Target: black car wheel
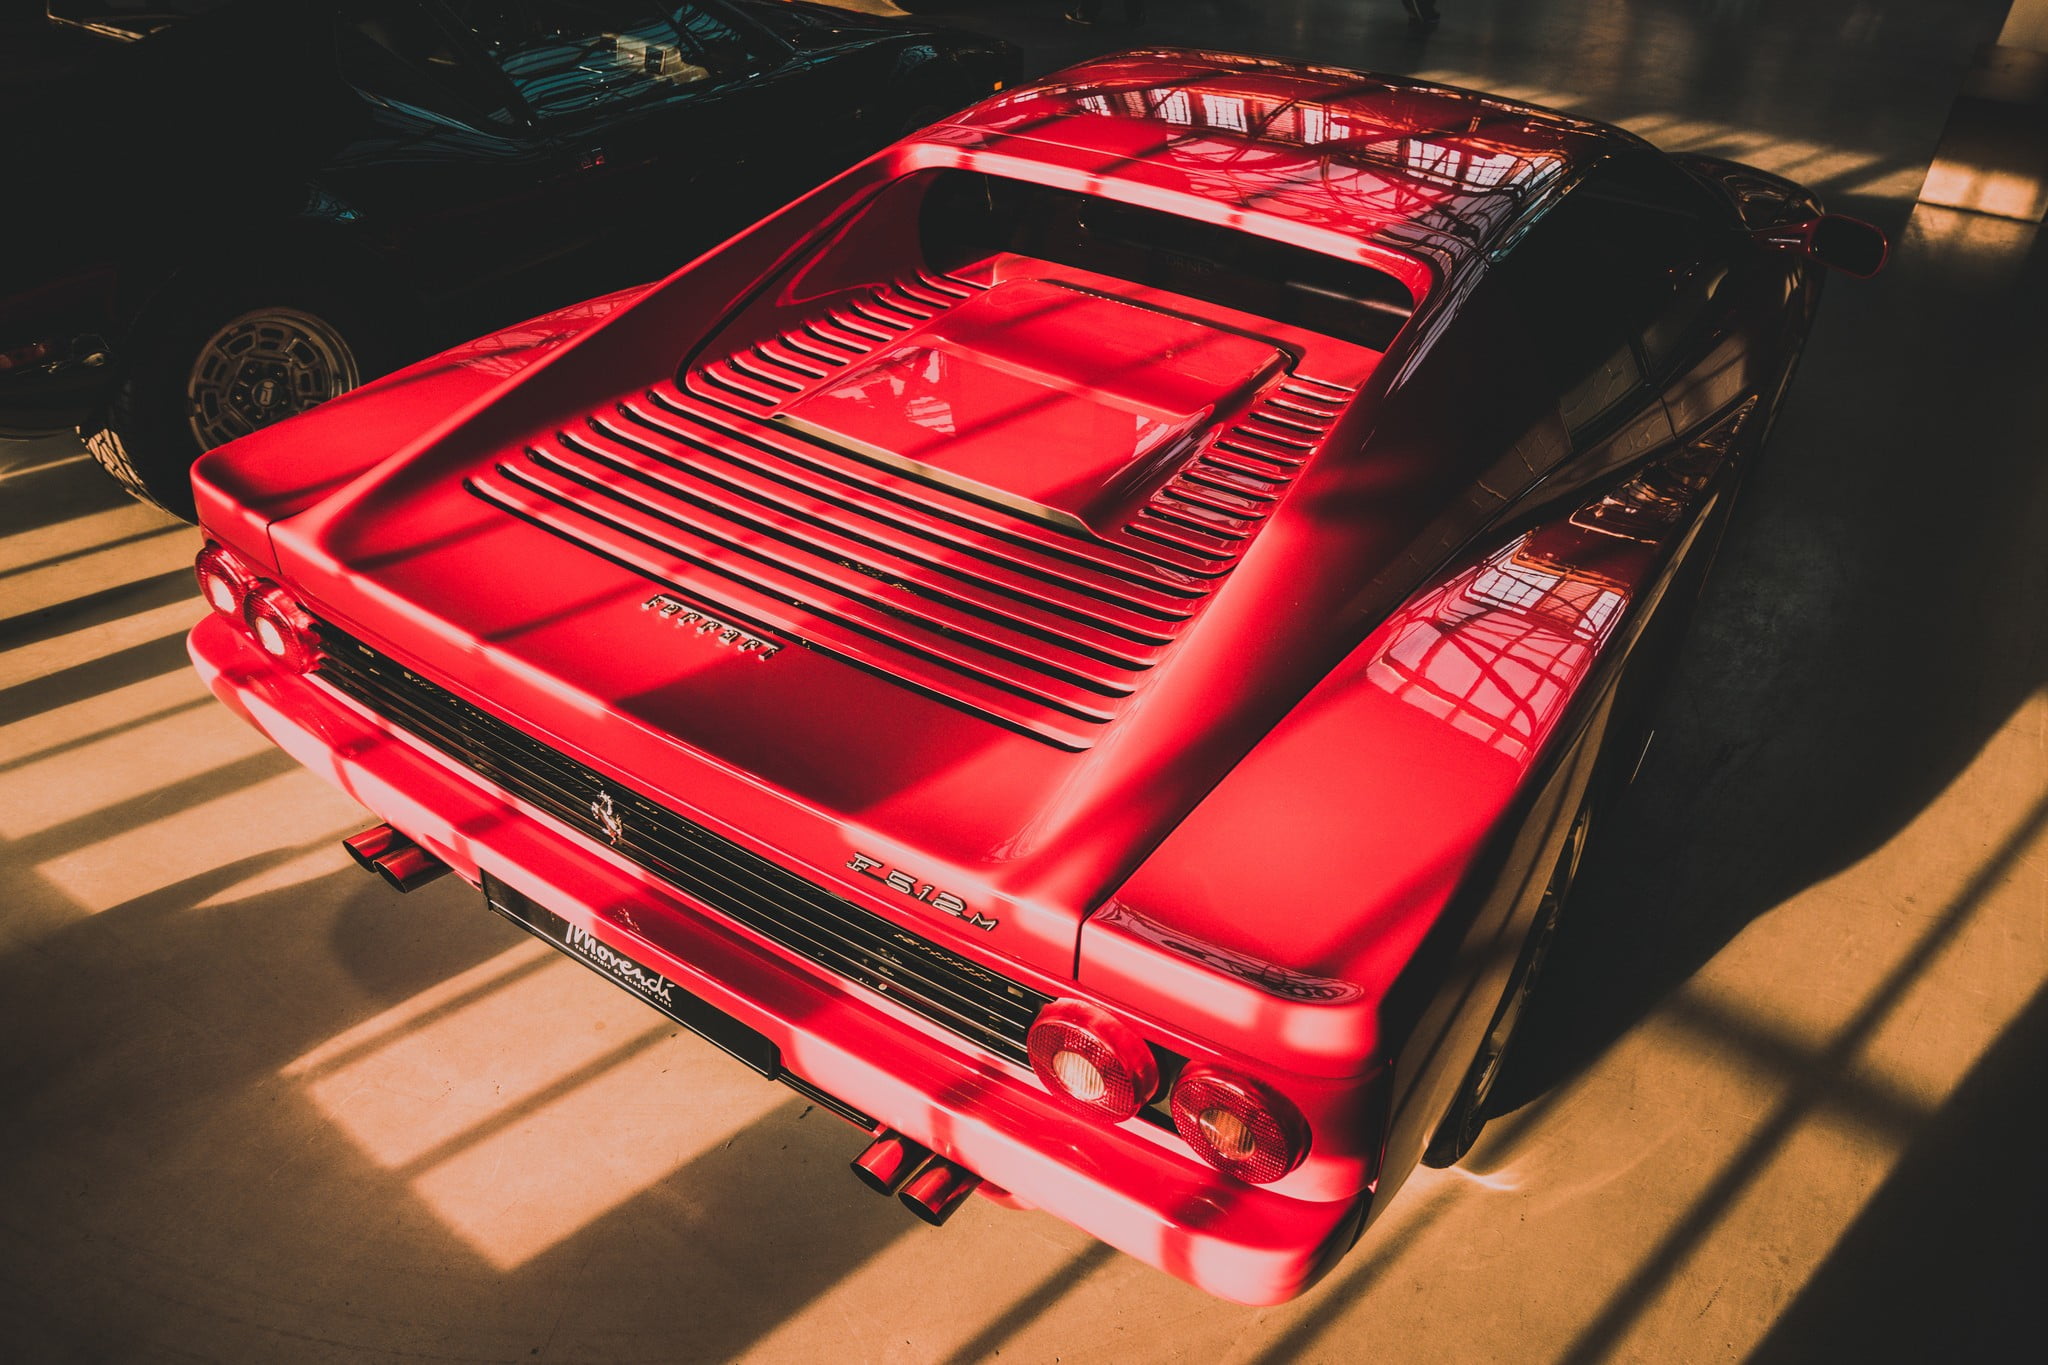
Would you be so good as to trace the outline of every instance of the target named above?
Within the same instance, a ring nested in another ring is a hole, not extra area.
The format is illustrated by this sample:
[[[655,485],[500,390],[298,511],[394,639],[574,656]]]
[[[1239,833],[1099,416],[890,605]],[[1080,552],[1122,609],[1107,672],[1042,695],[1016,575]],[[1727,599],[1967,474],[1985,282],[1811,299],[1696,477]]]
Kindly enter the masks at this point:
[[[1487,1107],[1517,1025],[1520,1021],[1556,934],[1560,914],[1581,861],[1588,831],[1590,807],[1583,807],[1574,820],[1548,882],[1533,923],[1479,1051],[1457,1095],[1422,1156],[1423,1165],[1439,1168],[1455,1165],[1474,1145],[1489,1116]]]
[[[137,330],[119,380],[98,428],[83,430],[88,450],[133,494],[188,520],[195,515],[189,479],[191,465],[203,451],[304,411],[390,368],[394,358],[388,329],[338,288],[300,285],[187,291],[155,309]]]

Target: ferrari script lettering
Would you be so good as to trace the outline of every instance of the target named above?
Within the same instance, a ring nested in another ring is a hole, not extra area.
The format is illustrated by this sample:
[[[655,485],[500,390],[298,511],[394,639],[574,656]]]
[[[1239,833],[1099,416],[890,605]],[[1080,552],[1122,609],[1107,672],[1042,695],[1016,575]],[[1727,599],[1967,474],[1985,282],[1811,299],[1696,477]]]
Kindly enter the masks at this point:
[[[666,594],[656,594],[642,603],[642,610],[651,611],[680,627],[692,630],[695,634],[764,660],[780,652],[780,645],[727,622],[690,607],[687,603]]]
[[[987,932],[997,927],[998,921],[971,910],[959,896],[938,890],[933,884],[920,881],[902,870],[891,868],[881,861],[856,852],[846,866],[883,883],[895,891],[962,920],[972,927]]]

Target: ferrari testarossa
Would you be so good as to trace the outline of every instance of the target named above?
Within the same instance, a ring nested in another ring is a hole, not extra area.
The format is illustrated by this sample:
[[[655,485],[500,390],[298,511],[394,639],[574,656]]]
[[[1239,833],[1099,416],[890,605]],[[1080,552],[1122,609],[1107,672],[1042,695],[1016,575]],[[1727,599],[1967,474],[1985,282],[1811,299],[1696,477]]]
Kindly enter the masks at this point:
[[[1822,264],[1872,274],[1887,244],[1791,182],[1725,160],[1667,156],[1619,129],[1458,89],[1254,58],[1149,50],[1071,67],[912,135],[666,278],[460,347],[204,457],[194,473],[209,614],[190,639],[196,663],[222,700],[387,821],[349,841],[357,858],[403,891],[453,868],[497,911],[872,1135],[855,1173],[936,1224],[974,1190],[1043,1209],[1216,1295],[1266,1304],[1300,1293],[1356,1240],[1418,1162],[1452,1163],[1469,1147],[1596,814],[1633,775],[1655,685],[1815,314]]]

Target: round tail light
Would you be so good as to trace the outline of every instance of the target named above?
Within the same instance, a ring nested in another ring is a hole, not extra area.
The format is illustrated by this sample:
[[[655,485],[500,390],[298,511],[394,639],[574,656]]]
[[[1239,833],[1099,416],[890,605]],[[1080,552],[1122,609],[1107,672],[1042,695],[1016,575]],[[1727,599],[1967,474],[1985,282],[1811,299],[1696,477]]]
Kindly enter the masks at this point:
[[[208,544],[195,560],[194,569],[202,595],[214,612],[240,619],[251,584],[250,577],[233,556],[218,544]]]
[[[1261,1083],[1200,1064],[1184,1071],[1176,1083],[1171,1100],[1172,1117],[1177,1131],[1202,1158],[1221,1170],[1251,1184],[1269,1184],[1299,1166],[1309,1147],[1309,1130],[1296,1107]]]
[[[258,581],[250,590],[243,604],[243,618],[260,648],[290,671],[302,673],[310,671],[319,661],[319,647],[314,623],[301,605],[279,584]]]
[[[1159,1069],[1150,1048],[1134,1031],[1105,1011],[1079,1001],[1061,1000],[1043,1008],[1030,1028],[1026,1039],[1032,1068],[1054,1097],[1070,1108],[1116,1123],[1131,1118],[1159,1091]]]

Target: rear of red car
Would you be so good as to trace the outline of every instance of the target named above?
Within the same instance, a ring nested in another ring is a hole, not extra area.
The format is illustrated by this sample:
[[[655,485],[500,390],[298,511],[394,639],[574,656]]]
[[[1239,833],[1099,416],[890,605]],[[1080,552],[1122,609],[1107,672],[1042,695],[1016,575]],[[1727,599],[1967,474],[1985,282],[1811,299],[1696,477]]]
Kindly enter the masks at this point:
[[[1504,969],[1458,967],[1457,947],[1522,929],[1590,780],[1606,703],[1589,681],[1626,648],[1692,535],[1691,517],[1648,535],[1526,529],[1468,551],[1475,481],[1501,475],[1483,434],[1424,450],[1376,429],[1485,239],[1541,206],[1590,132],[1532,112],[1511,119],[1456,190],[1361,158],[1337,175],[1304,130],[1270,132],[1337,91],[1327,73],[1152,57],[1009,95],[889,151],[662,282],[452,352],[204,458],[195,474],[211,617],[193,632],[192,654],[222,700],[384,819],[354,850],[402,890],[446,867],[479,886],[487,904],[735,1055],[875,1135],[858,1171],[936,1222],[977,1186],[1040,1207],[1216,1294],[1262,1304],[1297,1294],[1346,1246],[1428,1137]],[[1270,135],[1227,157],[1181,131],[1146,151],[1179,97],[1258,108]],[[1438,117],[1462,96],[1387,86],[1374,117]],[[1746,408],[1689,446],[1710,491]],[[1450,681],[1453,662],[1493,678],[1493,692]]]

